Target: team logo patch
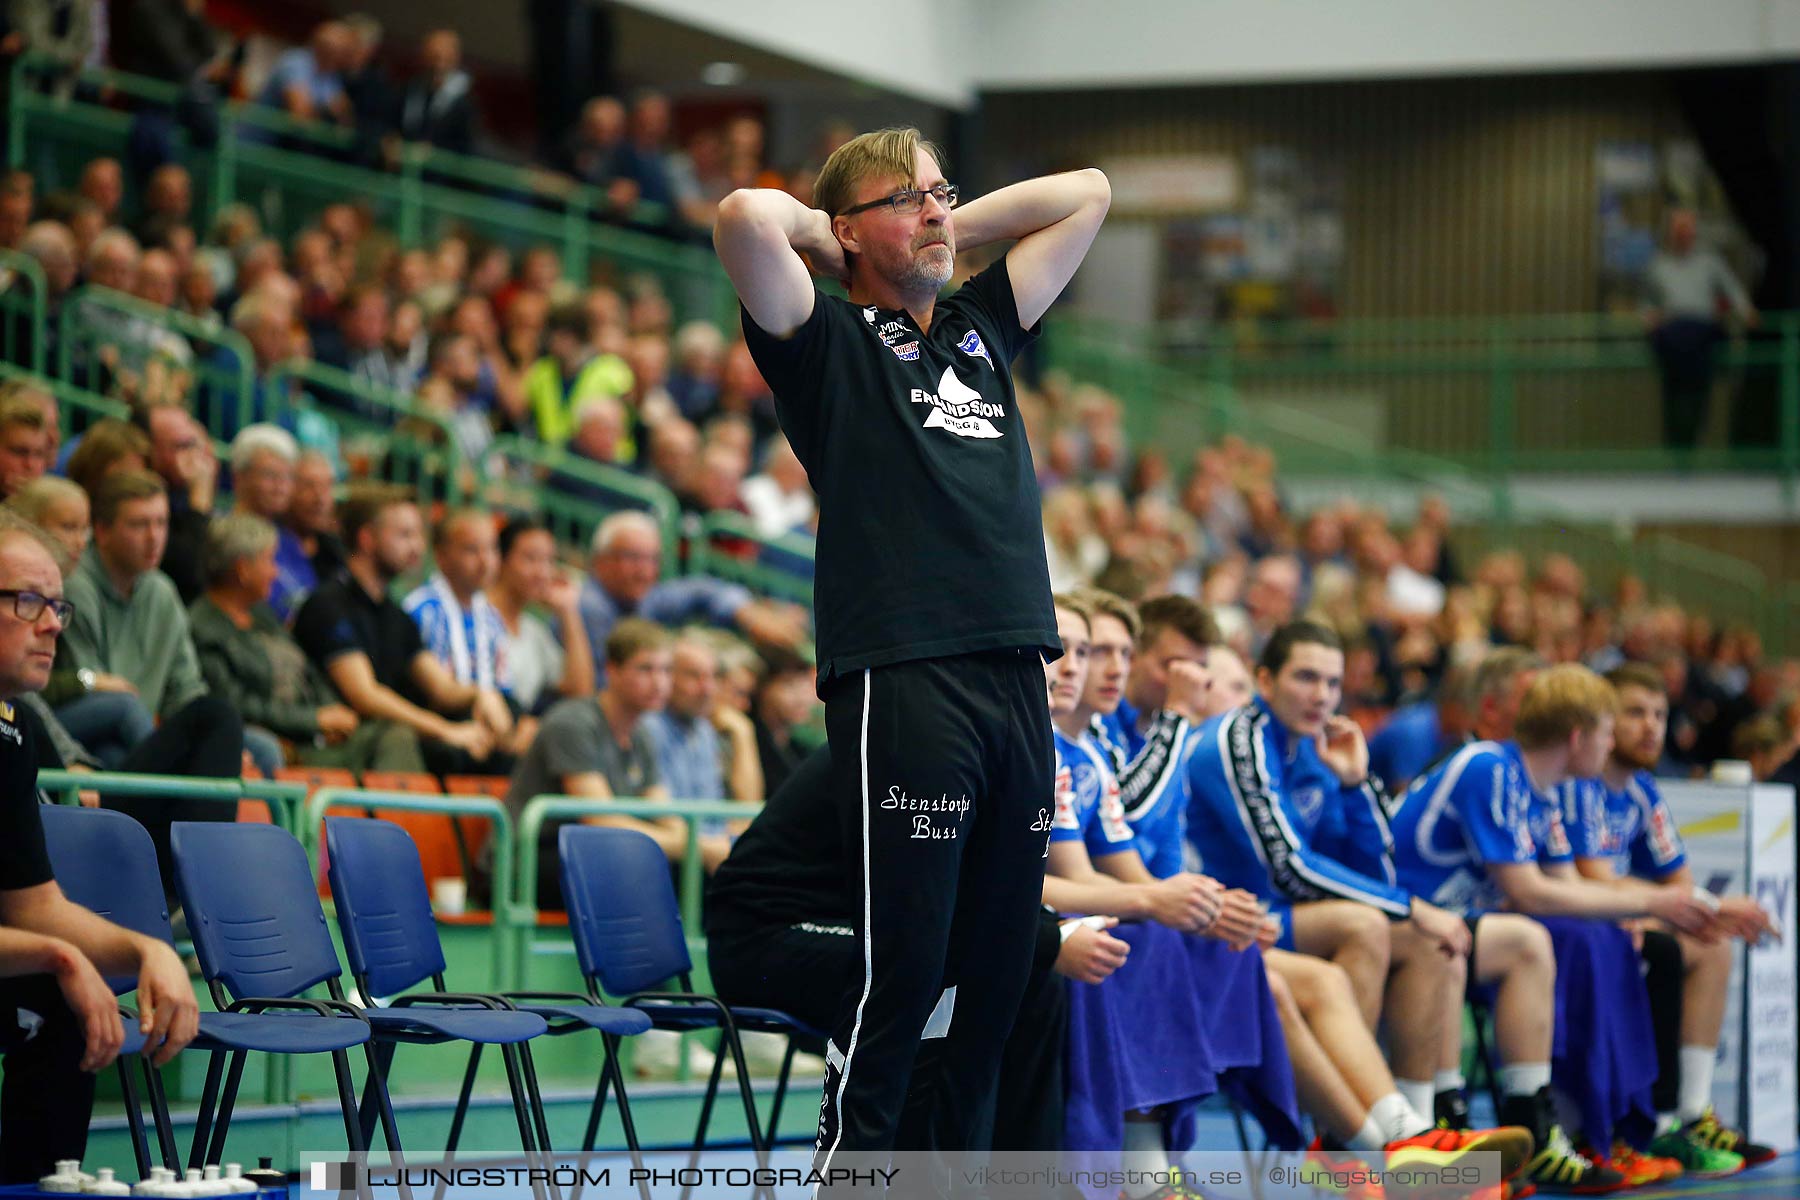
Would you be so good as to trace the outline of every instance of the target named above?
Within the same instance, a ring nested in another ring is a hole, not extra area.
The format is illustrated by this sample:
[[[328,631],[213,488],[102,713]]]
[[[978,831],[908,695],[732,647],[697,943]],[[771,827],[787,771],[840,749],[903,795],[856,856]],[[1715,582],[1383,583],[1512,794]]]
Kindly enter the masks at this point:
[[[890,347],[895,356],[902,361],[917,361],[920,357],[920,345],[916,340],[895,345]]]
[[[862,308],[863,315],[866,322],[871,325],[875,325],[878,313],[878,309],[873,306]]]
[[[978,332],[972,330],[961,339],[958,345],[959,350],[971,357],[977,357],[986,361],[992,369],[993,361]]]
[[[996,439],[1005,435],[989,418],[1005,418],[1004,406],[983,400],[979,392],[965,384],[957,377],[952,367],[946,367],[935,393],[916,388],[910,390],[910,403],[931,405],[923,427],[927,429],[943,429],[960,437],[979,439]]]

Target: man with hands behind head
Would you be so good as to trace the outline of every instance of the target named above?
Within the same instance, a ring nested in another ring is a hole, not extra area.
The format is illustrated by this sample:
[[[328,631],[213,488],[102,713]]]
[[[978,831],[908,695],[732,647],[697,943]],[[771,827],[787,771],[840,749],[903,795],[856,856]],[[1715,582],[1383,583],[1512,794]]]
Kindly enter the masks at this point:
[[[118,927],[66,899],[52,876],[39,819],[33,734],[19,724],[25,712],[11,701],[45,685],[58,637],[70,615],[54,551],[44,535],[7,514],[0,514],[0,1052],[5,1066],[0,1088],[0,1183],[17,1185],[51,1173],[57,1160],[84,1156],[94,1091],[93,1073],[112,1063],[124,1041],[119,1004],[101,974],[137,974],[138,1023],[153,1063],[167,1062],[196,1035],[198,1006],[185,970],[170,946]]]
[[[1035,477],[1010,367],[1085,256],[1111,201],[1106,177],[1092,169],[1015,183],[960,207],[938,151],[911,129],[886,129],[849,140],[819,170],[811,209],[778,190],[738,190],[721,201],[713,241],[742,301],[745,344],[774,394],[781,425],[820,499],[815,604],[819,677],[845,843],[859,847],[856,891],[863,979],[835,1021],[818,1145],[821,1168],[837,1153],[981,1149],[1003,1044],[1029,978],[1044,860],[1039,814],[1052,787],[1052,749],[1041,666],[1059,653]],[[1006,240],[1011,250],[946,299],[957,250]],[[909,1087],[931,1097],[921,1134],[899,1146],[896,1135]],[[918,1041],[934,1016],[949,1027],[929,1076],[913,1077]],[[848,284],[848,301],[819,293],[808,265]]]

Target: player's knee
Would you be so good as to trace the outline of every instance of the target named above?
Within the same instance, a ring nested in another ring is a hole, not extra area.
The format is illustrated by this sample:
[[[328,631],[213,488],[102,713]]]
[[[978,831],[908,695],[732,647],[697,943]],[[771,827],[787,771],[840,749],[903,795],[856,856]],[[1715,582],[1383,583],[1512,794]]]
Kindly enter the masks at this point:
[[[1344,939],[1359,952],[1386,964],[1392,955],[1392,927],[1385,914],[1371,907],[1356,905],[1346,910],[1344,916]]]
[[[1293,990],[1281,974],[1270,969],[1267,973],[1267,981],[1280,1019],[1284,1025],[1300,1019],[1300,1013]]]
[[[1704,972],[1729,971],[1733,952],[1733,943],[1723,940],[1709,943],[1690,938],[1682,938],[1679,944],[1686,970]]]

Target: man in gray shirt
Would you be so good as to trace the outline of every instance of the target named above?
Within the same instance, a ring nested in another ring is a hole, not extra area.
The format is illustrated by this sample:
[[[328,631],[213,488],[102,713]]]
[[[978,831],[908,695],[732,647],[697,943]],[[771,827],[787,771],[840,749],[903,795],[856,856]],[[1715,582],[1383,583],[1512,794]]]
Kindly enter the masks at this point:
[[[1726,334],[1719,320],[1721,307],[1727,305],[1751,328],[1758,324],[1759,312],[1719,254],[1697,244],[1697,219],[1693,210],[1675,209],[1669,214],[1666,247],[1651,261],[1646,274],[1647,298],[1646,321],[1660,376],[1665,446],[1678,451],[1689,451],[1696,445],[1704,421],[1713,381],[1714,352]]]
[[[661,626],[639,618],[625,618],[616,623],[606,641],[607,686],[592,699],[571,698],[554,705],[543,719],[538,735],[515,769],[506,802],[516,819],[530,799],[543,794],[603,799],[618,798],[665,800],[669,797],[658,766],[656,746],[643,718],[667,705],[671,683],[671,634]],[[587,822],[636,829],[653,837],[673,861],[685,852],[686,824],[677,817],[651,821],[621,816],[594,816]],[[549,821],[540,832],[540,861],[537,891],[539,908],[562,909],[555,836],[563,821]]]

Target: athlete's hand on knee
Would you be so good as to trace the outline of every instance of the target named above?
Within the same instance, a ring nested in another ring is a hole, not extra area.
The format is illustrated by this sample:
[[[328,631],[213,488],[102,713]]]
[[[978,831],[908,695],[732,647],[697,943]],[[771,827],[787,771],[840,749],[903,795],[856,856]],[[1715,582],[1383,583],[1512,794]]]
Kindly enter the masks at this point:
[[[1117,925],[1117,918],[1104,918],[1104,927],[1098,929],[1083,921],[1073,922],[1074,928],[1063,942],[1055,964],[1055,970],[1066,977],[1085,983],[1100,983],[1123,965],[1129,955],[1130,945],[1106,932]]]
[[[172,949],[160,942],[151,942],[146,949],[140,971],[137,991],[141,1030],[146,1039],[144,1051],[158,1067],[166,1064],[195,1037],[198,1026],[198,1005],[186,970]]]
[[[64,943],[55,952],[52,973],[71,1011],[82,1028],[85,1047],[79,1066],[83,1072],[100,1071],[115,1060],[123,1043],[124,1031],[117,998],[90,960],[75,946]]]
[[[1688,892],[1676,889],[1656,888],[1650,900],[1648,915],[1666,922],[1678,930],[1703,939],[1715,937],[1715,907],[1704,903]]]
[[[1438,944],[1440,950],[1448,956],[1467,956],[1471,947],[1471,936],[1466,923],[1459,917],[1416,897],[1412,902],[1411,919],[1421,933]]]

